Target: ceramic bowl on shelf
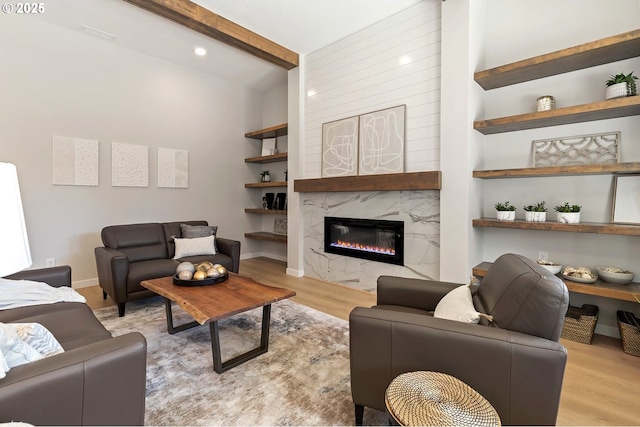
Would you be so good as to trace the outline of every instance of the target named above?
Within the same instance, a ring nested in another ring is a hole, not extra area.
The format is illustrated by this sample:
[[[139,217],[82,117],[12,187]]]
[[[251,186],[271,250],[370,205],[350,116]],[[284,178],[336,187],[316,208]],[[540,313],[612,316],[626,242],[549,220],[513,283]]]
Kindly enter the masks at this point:
[[[562,272],[562,277],[568,280],[580,283],[594,283],[598,279],[598,275],[592,272],[589,268],[585,267],[579,267],[575,268],[568,265]]]
[[[555,263],[555,262],[544,259],[538,259],[537,262],[539,265],[545,268],[554,275],[559,273],[562,269],[562,265]]]
[[[557,274],[562,270],[562,266],[558,264],[553,264],[549,265],[540,265],[545,268],[551,273],[555,275],[556,274]]]
[[[617,284],[622,284],[622,285],[630,283],[634,277],[634,273],[615,267],[609,267],[605,268],[598,268],[598,273],[601,278],[606,282]]]

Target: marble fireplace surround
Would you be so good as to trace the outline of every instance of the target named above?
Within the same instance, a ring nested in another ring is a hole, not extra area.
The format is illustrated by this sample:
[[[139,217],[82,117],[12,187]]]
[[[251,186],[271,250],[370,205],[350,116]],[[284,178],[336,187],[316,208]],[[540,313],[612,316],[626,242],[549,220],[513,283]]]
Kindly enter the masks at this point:
[[[440,217],[440,195],[441,177],[439,171],[355,177],[294,180],[294,191],[301,192],[303,228],[304,275],[375,293],[377,277],[383,274],[414,278],[439,279]],[[403,221],[405,229],[405,254],[403,266],[395,265],[332,254],[324,253],[324,216],[392,220]]]

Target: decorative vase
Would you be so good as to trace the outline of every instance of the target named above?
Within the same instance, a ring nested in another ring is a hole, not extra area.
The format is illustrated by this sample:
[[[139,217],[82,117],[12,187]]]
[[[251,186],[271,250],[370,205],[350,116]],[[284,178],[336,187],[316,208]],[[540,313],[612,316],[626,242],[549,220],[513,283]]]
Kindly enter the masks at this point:
[[[610,99],[629,96],[626,82],[621,82],[623,83],[618,83],[607,87],[606,90],[605,99]]]
[[[264,174],[262,177],[262,182],[270,182],[271,180],[270,174]]]
[[[580,222],[580,212],[557,212],[557,222],[562,223],[572,224],[576,224]]]
[[[549,95],[539,97],[536,101],[536,111],[545,111],[555,109],[556,105],[556,102],[554,97]]]
[[[496,215],[498,220],[503,221],[514,221],[515,217],[515,211],[496,211]]]
[[[545,222],[546,220],[546,212],[525,211],[525,220],[529,222]]]

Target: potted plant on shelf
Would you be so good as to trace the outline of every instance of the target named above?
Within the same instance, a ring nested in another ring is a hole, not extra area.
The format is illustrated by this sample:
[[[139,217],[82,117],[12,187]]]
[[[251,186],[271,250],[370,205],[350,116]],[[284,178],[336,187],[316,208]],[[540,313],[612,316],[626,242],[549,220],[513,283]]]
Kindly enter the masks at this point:
[[[269,170],[268,170],[261,172],[261,182],[271,182],[271,178]]]
[[[563,205],[559,205],[554,208],[557,213],[557,222],[562,223],[572,224],[576,224],[580,222],[580,214],[581,206],[576,204],[570,205],[567,201]]]
[[[525,216],[525,220],[529,222],[546,222],[546,215],[547,209],[545,205],[545,200],[532,205],[524,206]]]
[[[623,73],[611,76],[606,82],[607,89],[606,90],[605,99],[609,99],[621,97],[637,95],[637,86],[635,80],[638,79],[632,72],[627,75]]]
[[[513,221],[515,218],[515,210],[516,210],[515,206],[511,205],[509,201],[502,203],[496,203],[494,206],[496,210],[497,219],[503,221]]]

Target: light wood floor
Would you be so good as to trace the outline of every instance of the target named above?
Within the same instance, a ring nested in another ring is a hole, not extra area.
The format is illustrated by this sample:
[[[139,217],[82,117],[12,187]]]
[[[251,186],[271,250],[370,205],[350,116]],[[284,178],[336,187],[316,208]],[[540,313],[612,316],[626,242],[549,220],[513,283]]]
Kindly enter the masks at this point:
[[[568,349],[568,358],[557,424],[589,426],[602,425],[640,425],[640,400],[637,395],[640,385],[640,358],[629,355],[622,351],[620,340],[603,336],[595,335],[591,345],[582,344],[566,340],[560,341]],[[347,320],[350,311],[356,306],[370,306],[375,304],[375,295],[343,286],[305,277],[297,278],[285,274],[285,263],[265,258],[255,258],[241,261],[240,273],[268,285],[283,287],[294,290],[297,294],[292,300],[343,319]],[[111,299],[103,300],[101,290],[98,286],[78,289],[87,299],[88,304],[94,309],[112,305]]]

